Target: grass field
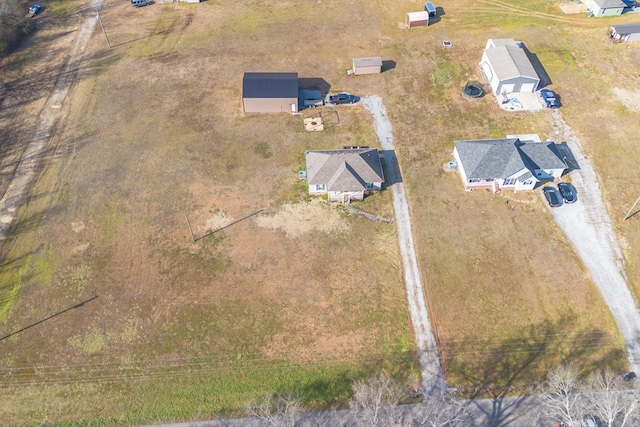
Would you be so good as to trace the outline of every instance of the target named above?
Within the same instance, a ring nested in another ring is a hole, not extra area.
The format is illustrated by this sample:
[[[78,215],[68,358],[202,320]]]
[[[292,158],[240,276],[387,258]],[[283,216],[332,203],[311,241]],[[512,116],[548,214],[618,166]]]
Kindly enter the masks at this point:
[[[125,2],[108,3],[101,14],[113,49],[107,50],[103,35],[96,30],[66,112],[66,120],[53,137],[51,153],[28,205],[20,211],[15,236],[5,243],[0,276],[0,337],[59,313],[46,321],[0,341],[0,413],[5,423],[122,425],[240,415],[245,402],[266,392],[298,392],[310,410],[345,405],[352,380],[384,371],[403,381],[416,381],[418,373],[394,226],[351,216],[339,207],[310,201],[296,175],[304,165],[303,150],[358,145],[378,146],[368,113],[360,106],[337,109],[341,123],[321,133],[305,133],[299,115],[244,115],[241,111],[241,80],[244,71],[298,71],[300,77],[325,79],[334,91],[381,95],[388,110],[410,203],[416,242],[432,318],[449,384],[472,396],[521,392],[561,361],[572,361],[586,370],[605,364],[621,371],[627,367],[624,349],[612,318],[582,264],[552,220],[537,194],[516,194],[514,202],[483,192],[464,193],[458,175],[443,171],[456,139],[500,137],[508,133],[535,133],[554,138],[549,114],[503,113],[490,96],[468,101],[459,94],[466,80],[479,78],[477,65],[487,38],[509,37],[524,41],[545,67],[562,99],[564,119],[576,130],[597,170],[626,256],[630,283],[637,287],[640,243],[636,219],[620,221],[635,197],[638,151],[631,137],[640,131],[639,111],[633,105],[640,54],[630,45],[610,45],[603,35],[611,20],[589,20],[584,16],[563,16],[550,2],[488,1],[470,6],[458,0],[445,4],[443,18],[429,29],[401,29],[406,11],[420,10],[421,2],[353,1],[291,2],[274,0],[191,4],[158,4],[134,10]],[[395,68],[377,76],[347,77],[351,57],[372,55],[397,62]],[[4,60],[8,78],[21,74],[18,58],[36,62],[46,38]],[[357,207],[384,216],[392,216],[391,194],[387,191],[366,200]],[[192,243],[184,214],[199,237],[232,223],[228,227]],[[444,39],[454,41],[452,49],[441,46]]]

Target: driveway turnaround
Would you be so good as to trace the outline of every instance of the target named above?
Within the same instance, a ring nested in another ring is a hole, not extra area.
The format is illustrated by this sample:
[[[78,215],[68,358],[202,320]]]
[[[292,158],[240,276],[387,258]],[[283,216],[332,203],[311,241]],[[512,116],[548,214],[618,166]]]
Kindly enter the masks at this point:
[[[597,178],[591,162],[584,156],[579,140],[557,110],[552,112],[557,136],[567,143],[575,159],[576,164],[572,164],[573,160],[569,160],[568,164],[571,169],[578,167],[570,172],[571,182],[576,188],[578,196],[577,202],[550,209],[556,222],[572,244],[591,274],[593,280],[613,315],[626,346],[631,367],[634,372],[640,372],[640,316],[633,297],[626,283],[622,253],[605,206]]]
[[[438,354],[436,342],[430,326],[416,253],[413,239],[409,208],[399,167],[395,154],[393,142],[392,127],[381,98],[377,96],[370,96],[362,99],[363,103],[373,116],[375,130],[384,151],[384,158],[386,170],[385,182],[389,184],[393,197],[393,202],[398,234],[399,245],[402,259],[404,277],[410,314],[414,329],[419,356],[423,391],[428,392],[435,388],[444,386],[444,380]]]

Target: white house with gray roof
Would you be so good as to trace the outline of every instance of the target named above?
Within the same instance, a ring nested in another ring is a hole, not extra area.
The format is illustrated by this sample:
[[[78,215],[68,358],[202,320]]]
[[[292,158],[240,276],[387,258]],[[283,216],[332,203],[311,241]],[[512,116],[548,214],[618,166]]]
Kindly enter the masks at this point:
[[[621,42],[640,41],[640,24],[629,24],[625,25],[618,25],[610,26],[609,37],[615,42]]]
[[[583,2],[587,7],[590,14],[595,17],[608,16],[614,16],[622,14],[626,5],[623,1],[619,0],[583,0]]]
[[[488,188],[495,192],[505,189],[517,191],[532,190],[540,183],[561,177],[567,166],[554,142],[521,141],[518,137],[501,139],[455,141],[453,155],[458,165],[458,169],[466,191],[478,188]]]
[[[511,39],[489,39],[483,53],[480,66],[488,81],[495,95],[506,93],[521,92],[535,92],[540,82],[540,79],[525,51],[521,43]]]
[[[381,190],[384,179],[379,153],[376,148],[356,148],[352,149],[306,151],[306,175],[310,195],[320,195],[327,194],[330,201],[362,200],[367,192]]]

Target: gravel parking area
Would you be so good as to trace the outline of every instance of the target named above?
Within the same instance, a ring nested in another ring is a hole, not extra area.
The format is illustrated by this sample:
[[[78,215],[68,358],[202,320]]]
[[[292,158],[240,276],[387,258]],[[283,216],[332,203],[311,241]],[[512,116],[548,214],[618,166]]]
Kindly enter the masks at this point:
[[[571,204],[567,204],[550,210],[556,222],[572,244],[590,272],[593,280],[613,315],[626,345],[632,370],[640,373],[640,314],[625,279],[623,256],[605,206],[598,181],[591,162],[585,157],[579,140],[563,119],[559,111],[552,111],[558,141],[566,141],[580,167],[570,173],[571,181],[576,188],[578,195],[578,202]]]

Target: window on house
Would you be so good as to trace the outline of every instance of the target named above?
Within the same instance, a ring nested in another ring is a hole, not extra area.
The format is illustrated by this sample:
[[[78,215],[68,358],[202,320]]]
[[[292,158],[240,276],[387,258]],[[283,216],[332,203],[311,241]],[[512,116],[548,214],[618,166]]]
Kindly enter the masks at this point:
[[[316,190],[319,191],[324,191],[325,189],[325,185],[323,184],[317,184],[316,186]]]
[[[374,189],[375,187],[373,183],[366,183],[366,189],[369,190]]]
[[[505,179],[503,183],[503,186],[511,186],[515,185],[517,179],[515,178],[507,178],[509,179]]]

